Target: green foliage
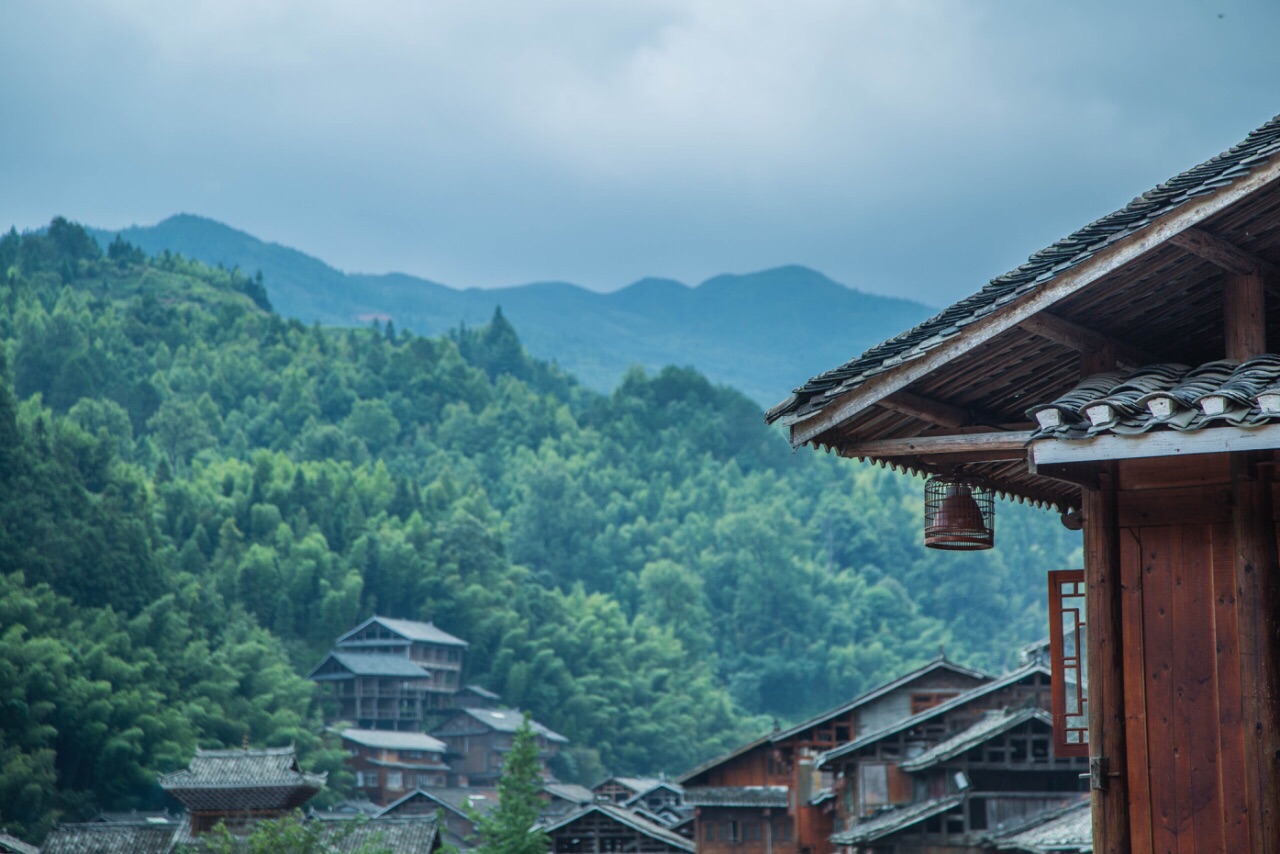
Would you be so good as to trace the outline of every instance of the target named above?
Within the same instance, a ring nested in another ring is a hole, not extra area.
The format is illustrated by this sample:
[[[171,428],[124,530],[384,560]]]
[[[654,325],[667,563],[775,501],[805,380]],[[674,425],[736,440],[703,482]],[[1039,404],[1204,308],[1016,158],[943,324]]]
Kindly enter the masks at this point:
[[[488,816],[472,815],[480,842],[477,848],[478,854],[545,854],[549,844],[548,835],[536,824],[544,804],[540,797],[542,783],[538,757],[539,750],[528,712],[515,733],[511,749],[504,758],[502,773],[498,783],[498,805]]]
[[[748,399],[687,369],[633,370],[608,397],[585,391],[556,367],[528,358],[506,319],[435,340],[387,329],[334,331],[281,319],[246,295],[245,277],[168,254],[142,260],[125,246],[95,255],[65,222],[45,234],[0,236],[0,348],[13,370],[0,389],[0,819],[35,838],[56,819],[157,803],[156,773],[184,767],[196,746],[296,741],[306,761],[337,772],[339,756],[321,743],[307,673],[339,634],[370,613],[431,621],[469,641],[468,676],[572,739],[555,769],[567,779],[591,784],[603,773],[676,773],[760,733],[770,716],[795,721],[931,659],[942,644],[957,661],[999,668],[1017,646],[1044,633],[1043,571],[1079,562],[1079,538],[1032,508],[1001,504],[996,551],[945,556],[922,549],[920,484],[889,472],[789,450]],[[344,795],[351,775],[333,773],[327,799]]]

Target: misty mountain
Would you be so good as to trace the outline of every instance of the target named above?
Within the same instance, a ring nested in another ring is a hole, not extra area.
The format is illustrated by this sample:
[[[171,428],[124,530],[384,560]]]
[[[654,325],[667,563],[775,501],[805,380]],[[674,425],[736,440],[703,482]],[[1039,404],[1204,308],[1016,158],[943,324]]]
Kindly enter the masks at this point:
[[[272,304],[283,315],[326,325],[367,325],[377,318],[422,335],[437,335],[460,325],[475,326],[487,323],[498,305],[516,328],[531,355],[558,362],[588,386],[610,391],[630,365],[640,364],[651,372],[666,365],[693,366],[713,380],[739,388],[765,407],[774,404],[805,379],[861,353],[867,347],[926,318],[931,309],[914,301],[867,294],[844,286],[807,267],[789,266],[748,274],[716,276],[694,287],[668,279],[646,278],[614,292],[600,293],[564,282],[541,282],[495,289],[460,289],[401,273],[374,275],[342,272],[309,255],[198,216],[184,214],[168,218],[155,226],[91,232],[105,246],[117,233],[150,254],[170,252],[251,274],[261,270]]]

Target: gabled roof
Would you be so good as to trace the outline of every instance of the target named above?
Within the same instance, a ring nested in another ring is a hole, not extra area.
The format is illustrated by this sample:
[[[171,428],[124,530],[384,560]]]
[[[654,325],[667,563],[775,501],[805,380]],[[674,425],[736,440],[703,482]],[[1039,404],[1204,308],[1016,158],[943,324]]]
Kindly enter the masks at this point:
[[[596,796],[592,790],[577,784],[553,782],[543,784],[544,791],[556,798],[580,805],[594,802]]]
[[[375,615],[341,636],[335,641],[335,645],[341,645],[354,635],[371,625],[376,623],[407,640],[463,647],[469,646],[468,642],[460,639],[440,629],[430,622],[422,622],[384,617]]]
[[[684,787],[677,783],[670,781],[662,780],[658,780],[646,788],[642,788],[624,801],[624,805],[630,806],[658,790],[665,790],[670,792],[675,795],[682,797],[684,792]]]
[[[484,727],[498,732],[513,733],[517,730],[523,719],[523,714],[520,710],[477,708],[458,709],[459,717],[468,716]],[[537,722],[531,720],[531,726],[534,732],[552,742],[567,743],[568,739]],[[447,725],[435,732],[442,735],[451,735],[455,734]]]
[[[815,767],[821,767],[832,760],[857,751],[887,737],[912,728],[931,719],[938,717],[1036,674],[1051,676],[1051,671],[1047,666],[1037,661],[1016,669],[991,682],[971,690],[880,730],[866,734],[844,745],[839,746],[818,756],[815,761]]]
[[[326,841],[332,851],[346,853],[372,849],[393,851],[399,854],[429,854],[438,847],[438,827],[434,816],[381,817],[361,821],[353,828],[343,824],[357,819],[349,817],[333,817],[315,818],[326,826]]]
[[[1091,805],[1086,796],[1079,802],[1062,809],[1046,813],[1032,821],[1021,825],[1013,832],[994,838],[992,842],[999,850],[1009,850],[1031,854],[1082,854],[1093,851]]]
[[[635,795],[652,789],[663,783],[662,778],[652,777],[636,777],[613,775],[593,786],[593,790],[597,790],[611,782],[630,790]]]
[[[423,799],[469,820],[473,811],[485,816],[498,805],[498,794],[496,790],[464,788],[452,789],[415,789],[383,808],[377,815],[382,816],[394,815],[401,806],[412,800]]]
[[[902,762],[900,766],[903,770],[912,772],[927,769],[939,763],[952,759],[998,735],[1034,720],[1052,728],[1052,717],[1039,707],[1025,707],[1020,709],[1009,709],[988,711],[972,726],[934,746],[915,758]]]
[[[838,845],[854,845],[878,840],[911,827],[927,819],[945,812],[962,803],[966,795],[958,794],[947,797],[929,800],[903,807],[890,809],[866,821],[860,821],[847,830],[831,835],[830,840]]]
[[[843,704],[801,723],[773,734],[770,739],[775,742],[784,740],[833,718],[841,716],[907,685],[914,681],[941,670],[946,670],[982,681],[988,681],[995,678],[992,674],[952,662],[942,655],[941,655],[919,668],[872,689]]]
[[[198,750],[188,768],[160,776],[158,781],[161,787],[180,801],[190,810],[292,809],[301,805],[324,787],[327,773],[303,772],[298,765],[294,746],[280,748],[209,750]]]
[[[496,693],[476,684],[468,684],[461,689],[458,693],[470,693],[487,700],[501,700],[500,696]]]
[[[694,842],[649,819],[644,818],[629,810],[610,804],[597,802],[569,814],[550,820],[542,826],[550,834],[594,813],[602,814],[636,831],[679,850],[692,853],[696,850]]]
[[[341,730],[341,738],[363,746],[391,750],[403,750],[442,753],[448,748],[445,743],[429,735],[421,733],[381,730],[353,729]]]
[[[44,854],[168,854],[182,825],[169,824],[133,823],[95,823],[63,824],[54,829],[40,850]]]
[[[690,787],[685,790],[685,805],[699,807],[786,808],[789,802],[789,790],[787,786],[738,786],[734,787]]]
[[[1132,366],[1174,359],[1195,365],[1224,355],[1222,280],[1231,272],[1272,267],[1280,253],[1280,238],[1275,229],[1280,186],[1280,120],[1269,121],[1232,149],[1154,188],[1120,209],[1032,256],[1028,263],[1002,276],[918,326],[805,383],[765,417],[789,425],[792,445],[813,444],[856,458],[878,460],[908,472],[943,473],[963,461],[967,475],[987,480],[1003,493],[1065,508],[1080,505],[1080,486],[1039,474],[1028,465],[1024,446],[1030,432],[1024,411],[1027,403],[1050,401],[1080,380],[1081,356],[1114,345],[1118,362]],[[967,438],[959,453],[913,440],[943,435],[965,429]]]
[[[677,777],[677,782],[684,783],[711,769],[764,744],[778,742],[799,734],[830,719],[844,715],[911,683],[918,679],[943,669],[982,680],[993,680],[994,676],[983,671],[957,664],[941,655],[926,664],[897,678],[869,690],[845,703],[789,728],[771,733],[703,763]]]
[[[431,673],[404,656],[384,653],[358,653],[333,650],[312,671],[307,678],[317,681],[323,681],[350,678],[335,674],[317,674],[330,660],[336,661],[353,676],[379,676],[424,679],[431,679]]]

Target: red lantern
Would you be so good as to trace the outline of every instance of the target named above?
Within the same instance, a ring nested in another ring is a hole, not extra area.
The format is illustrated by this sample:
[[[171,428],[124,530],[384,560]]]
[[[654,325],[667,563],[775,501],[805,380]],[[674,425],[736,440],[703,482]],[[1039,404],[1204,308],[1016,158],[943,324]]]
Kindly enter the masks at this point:
[[[925,543],[927,547],[946,550],[979,550],[992,548],[994,544],[994,504],[992,489],[981,481],[972,478],[936,476],[927,481],[925,497]]]

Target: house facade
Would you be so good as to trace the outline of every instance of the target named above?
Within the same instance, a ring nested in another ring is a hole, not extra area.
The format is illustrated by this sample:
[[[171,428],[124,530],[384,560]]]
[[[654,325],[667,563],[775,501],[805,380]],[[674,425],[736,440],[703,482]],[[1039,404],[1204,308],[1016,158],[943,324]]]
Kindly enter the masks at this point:
[[[348,755],[346,764],[355,774],[357,788],[374,804],[385,806],[416,789],[443,788],[448,785],[451,770],[445,760],[446,744],[426,734],[379,730],[347,729],[341,732],[342,747]]]
[[[516,709],[472,708],[459,709],[439,727],[431,733],[447,745],[446,757],[454,773],[454,779],[461,785],[482,787],[495,785],[500,777],[505,756],[511,750],[515,733],[523,719],[523,713]],[[546,764],[568,740],[563,736],[536,722],[531,722],[543,776],[550,780],[552,776]]]

